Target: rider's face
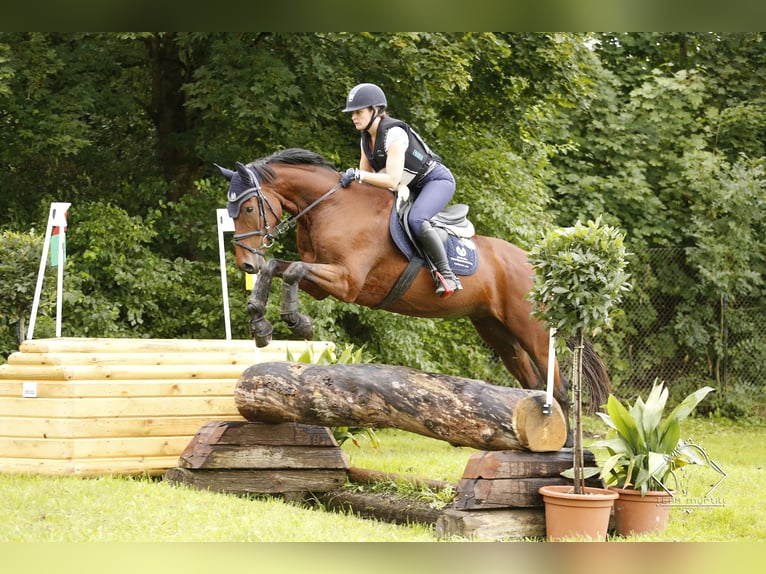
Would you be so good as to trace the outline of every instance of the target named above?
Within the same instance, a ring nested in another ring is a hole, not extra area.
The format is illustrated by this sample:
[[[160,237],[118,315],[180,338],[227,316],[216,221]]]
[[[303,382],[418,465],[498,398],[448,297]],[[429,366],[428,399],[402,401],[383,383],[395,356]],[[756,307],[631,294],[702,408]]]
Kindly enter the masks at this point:
[[[373,108],[362,108],[364,109],[356,110],[351,112],[351,117],[355,127],[358,130],[364,130],[368,125],[373,114]]]

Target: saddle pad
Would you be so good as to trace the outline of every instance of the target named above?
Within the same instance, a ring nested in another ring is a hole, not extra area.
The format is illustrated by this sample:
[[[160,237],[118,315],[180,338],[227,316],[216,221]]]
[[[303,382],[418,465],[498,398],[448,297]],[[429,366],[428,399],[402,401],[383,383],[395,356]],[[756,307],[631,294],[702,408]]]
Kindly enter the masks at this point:
[[[474,274],[478,268],[478,252],[472,240],[458,237],[448,234],[446,249],[448,259],[451,269],[458,275],[465,276]],[[391,236],[395,244],[409,261],[417,254],[416,249],[407,235],[402,225],[394,206],[390,215],[389,228]]]

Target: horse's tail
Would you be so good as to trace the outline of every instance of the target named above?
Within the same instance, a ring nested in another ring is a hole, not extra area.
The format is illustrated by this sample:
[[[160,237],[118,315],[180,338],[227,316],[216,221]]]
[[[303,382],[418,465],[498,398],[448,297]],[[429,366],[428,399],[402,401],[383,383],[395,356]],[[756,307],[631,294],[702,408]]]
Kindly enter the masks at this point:
[[[610,379],[604,364],[592,344],[589,340],[585,340],[584,344],[582,360],[582,372],[583,380],[587,383],[590,393],[590,398],[588,410],[588,414],[594,414],[598,411],[607,403],[608,397],[611,391],[611,384]],[[574,346],[573,341],[569,340],[567,342],[571,349]]]

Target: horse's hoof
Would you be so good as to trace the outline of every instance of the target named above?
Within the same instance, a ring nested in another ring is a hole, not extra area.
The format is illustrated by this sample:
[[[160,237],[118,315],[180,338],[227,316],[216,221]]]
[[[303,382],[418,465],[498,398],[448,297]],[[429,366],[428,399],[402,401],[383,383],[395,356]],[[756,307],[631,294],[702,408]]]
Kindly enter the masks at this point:
[[[299,338],[309,340],[313,340],[314,334],[313,322],[311,318],[304,315],[300,315],[300,320],[298,324],[292,331],[295,336]]]
[[[309,317],[305,315],[287,314],[283,314],[282,318],[291,332],[296,338],[308,340],[313,340],[314,335],[313,320]]]
[[[263,318],[255,320],[251,320],[250,325],[250,329],[251,335],[254,339],[257,347],[265,347],[272,341],[273,326],[269,321]]]

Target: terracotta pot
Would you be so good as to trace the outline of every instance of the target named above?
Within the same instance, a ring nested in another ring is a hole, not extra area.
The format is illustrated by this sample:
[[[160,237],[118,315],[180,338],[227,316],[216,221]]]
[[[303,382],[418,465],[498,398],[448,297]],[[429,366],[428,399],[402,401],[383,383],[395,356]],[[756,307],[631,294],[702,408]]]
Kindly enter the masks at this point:
[[[614,503],[614,524],[615,532],[623,536],[634,534],[652,533],[664,530],[668,522],[672,496],[664,491],[648,491],[643,497],[639,489],[611,487],[608,489],[620,495]]]
[[[618,497],[618,493],[605,489],[586,486],[583,494],[574,494],[570,485],[542,486],[538,491],[543,497],[545,505],[546,531],[548,541],[557,541],[569,538],[605,541],[613,504]]]

